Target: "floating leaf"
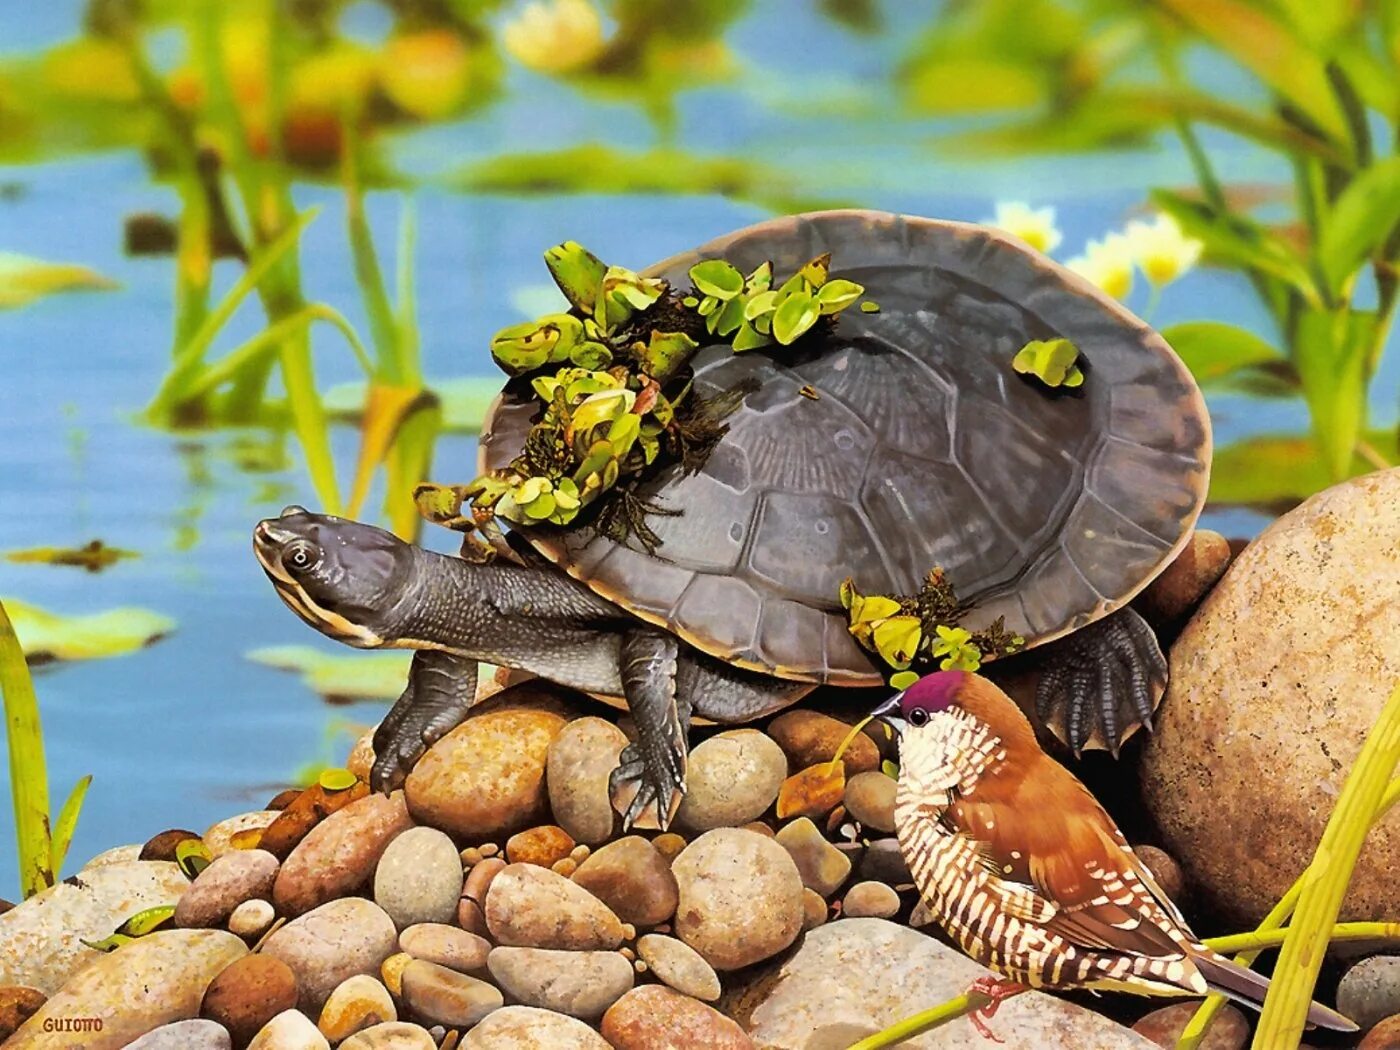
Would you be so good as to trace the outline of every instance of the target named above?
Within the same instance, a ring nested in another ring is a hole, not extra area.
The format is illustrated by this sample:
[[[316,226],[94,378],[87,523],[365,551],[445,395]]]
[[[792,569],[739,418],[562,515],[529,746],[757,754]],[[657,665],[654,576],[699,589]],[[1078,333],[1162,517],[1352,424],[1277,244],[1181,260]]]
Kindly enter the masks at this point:
[[[593,314],[607,268],[599,259],[577,242],[567,241],[546,251],[544,256],[546,264],[559,287],[574,308],[586,315]]]
[[[176,625],[172,619],[141,608],[123,607],[100,613],[68,616],[53,613],[31,605],[8,599],[3,603],[9,610],[15,631],[30,662],[87,660],[124,655],[155,642],[172,632]]]
[[[343,768],[327,768],[318,775],[317,782],[326,792],[334,792],[346,790],[352,788],[359,779],[348,770]]]
[[[802,292],[793,292],[786,297],[774,313],[772,333],[777,342],[784,345],[789,345],[794,342],[814,325],[820,316],[819,308],[813,296]]]
[[[882,761],[881,766],[881,771],[888,777],[897,781],[899,777],[900,768],[898,764],[893,761],[887,759]]]
[[[920,677],[917,673],[909,670],[905,670],[897,673],[888,680],[891,687],[897,690],[903,690],[908,688],[914,684]]]
[[[856,302],[865,290],[863,286],[849,280],[838,279],[827,282],[820,287],[816,297],[821,315],[829,315],[837,313]]]
[[[193,837],[180,841],[175,848],[175,861],[182,872],[192,881],[212,862],[212,854],[201,838]]]
[[[117,283],[86,267],[72,264],[52,263],[13,253],[0,252],[0,309],[18,308],[45,296],[65,292],[89,290],[108,290],[120,287]]]
[[[245,655],[252,662],[282,670],[298,672],[307,686],[326,699],[335,702],[354,700],[396,700],[402,693],[409,674],[411,652],[387,652],[332,654],[307,646],[284,646],[257,649]]]
[[[703,294],[724,301],[733,299],[743,290],[745,282],[743,275],[733,265],[722,259],[711,259],[696,264],[690,268],[689,275],[696,288]]]
[[[1046,385],[1053,388],[1063,387],[1072,388],[1082,384],[1085,378],[1076,363],[1079,357],[1079,351],[1069,339],[1060,338],[1046,341],[1037,340],[1027,343],[1015,356],[1011,365],[1017,373],[1033,375]]]
[[[845,787],[845,762],[825,761],[811,766],[787,778],[780,787],[776,807],[777,817],[783,820],[793,817],[819,818],[832,810],[843,801]]]
[[[140,557],[136,552],[107,546],[98,538],[78,548],[39,547],[9,552],[4,557],[10,562],[79,567],[94,573],[102,571],[121,560]]]
[[[860,310],[865,313],[878,313],[880,309],[879,303],[868,300],[860,303]]]

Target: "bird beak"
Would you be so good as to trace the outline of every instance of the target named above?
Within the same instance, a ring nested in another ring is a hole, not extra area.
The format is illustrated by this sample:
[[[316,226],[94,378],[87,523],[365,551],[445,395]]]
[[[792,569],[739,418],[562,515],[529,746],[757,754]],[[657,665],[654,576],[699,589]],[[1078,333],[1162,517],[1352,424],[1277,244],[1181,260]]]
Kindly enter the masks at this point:
[[[904,728],[904,720],[896,714],[900,709],[900,705],[904,691],[900,691],[871,712],[871,719],[883,719],[895,732],[897,736],[902,736]]]

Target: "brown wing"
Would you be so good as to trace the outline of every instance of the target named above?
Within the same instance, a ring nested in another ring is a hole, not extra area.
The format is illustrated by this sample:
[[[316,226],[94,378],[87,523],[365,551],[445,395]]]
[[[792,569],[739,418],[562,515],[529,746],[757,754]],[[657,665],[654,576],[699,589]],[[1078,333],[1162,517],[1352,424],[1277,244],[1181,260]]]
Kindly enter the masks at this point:
[[[1012,898],[1030,890],[1049,906],[1034,909],[1044,929],[1084,948],[1151,957],[1180,956],[1194,939],[1168,901],[1160,904],[1117,827],[1079,781],[1048,757],[1042,756],[1019,778],[1000,773],[985,774],[970,792],[954,801],[943,817],[950,827],[979,843],[986,868],[1007,886],[1004,894]],[[1017,900],[1016,909],[1025,913],[1029,902]]]

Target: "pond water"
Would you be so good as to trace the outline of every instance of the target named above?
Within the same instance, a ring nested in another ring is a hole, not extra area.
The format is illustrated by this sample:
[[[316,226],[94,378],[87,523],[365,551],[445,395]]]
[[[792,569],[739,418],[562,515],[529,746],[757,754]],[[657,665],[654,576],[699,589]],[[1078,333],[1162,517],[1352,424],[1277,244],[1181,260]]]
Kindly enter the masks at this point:
[[[0,549],[83,543],[95,537],[142,554],[101,574],[0,561],[0,594],[69,614],[137,604],[176,619],[173,635],[130,657],[46,668],[37,676],[55,809],[77,776],[94,774],[67,870],[101,849],[175,826],[196,828],[263,802],[310,760],[339,761],[345,745],[328,738],[337,720],[370,723],[379,705],[329,709],[294,676],[248,662],[244,654],[262,645],[305,644],[340,651],[295,620],[276,598],[250,553],[249,532],[254,522],[289,502],[315,503],[295,446],[259,431],[177,436],[145,428],[135,418],[166,368],[172,322],[171,260],[126,258],[121,252],[121,217],[137,210],[172,211],[172,191],[152,182],[141,159],[124,153],[0,171],[0,182],[17,187],[0,201],[0,249],[87,264],[122,283],[116,292],[52,298],[0,317]],[[1122,223],[1150,186],[1188,181],[1184,163],[1172,152],[976,164],[940,155],[926,123],[860,113],[836,117],[758,103],[759,98],[862,97],[871,74],[896,60],[899,33],[868,41],[837,30],[802,4],[761,4],[730,39],[736,50],[765,60],[737,85],[683,97],[680,145],[701,152],[743,154],[791,170],[804,193],[895,210],[967,220],[986,218],[999,197],[1056,205],[1067,249]],[[614,196],[518,199],[466,196],[426,187],[415,194],[419,220],[418,293],[425,365],[430,377],[491,374],[486,344],[494,329],[521,318],[504,293],[536,288],[548,279],[539,252],[562,239],[577,238],[606,259],[639,266],[765,216],[761,208],[720,198]],[[601,140],[627,145],[646,144],[652,132],[631,109],[582,102],[540,79],[514,70],[504,102],[478,121],[402,140],[395,155],[407,170],[429,174],[502,151]],[[308,296],[336,305],[363,331],[335,191],[304,186],[297,203],[325,207],[306,234],[302,257]],[[1155,323],[1206,317],[1254,325],[1260,318],[1247,289],[1230,277],[1197,271],[1168,290]],[[1305,429],[1301,407],[1226,396],[1212,400],[1217,444],[1250,433]],[[23,51],[64,38],[79,22],[77,3],[15,7],[0,15],[0,41]],[[435,477],[461,481],[474,471],[472,439],[454,436],[439,443]],[[17,885],[11,812],[0,805],[0,895],[12,896]],[[333,336],[317,342],[322,384],[353,378],[353,365]],[[1254,180],[1277,174],[1249,150],[1224,144],[1227,177]],[[378,241],[393,245],[400,200],[375,193],[368,202]],[[1212,510],[1207,523],[1232,535],[1251,535],[1268,520],[1252,511]],[[343,427],[335,440],[343,483],[354,456],[355,433]],[[257,310],[242,312],[220,346],[257,330]],[[428,542],[448,550],[454,537],[435,529]],[[218,279],[225,288],[237,271],[220,263]]]

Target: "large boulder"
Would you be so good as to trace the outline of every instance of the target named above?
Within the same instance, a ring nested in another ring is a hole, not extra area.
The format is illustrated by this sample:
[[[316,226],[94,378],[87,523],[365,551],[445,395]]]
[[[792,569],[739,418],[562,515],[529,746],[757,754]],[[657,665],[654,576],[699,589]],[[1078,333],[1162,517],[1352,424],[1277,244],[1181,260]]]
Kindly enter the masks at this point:
[[[1235,922],[1251,926],[1288,890],[1313,853],[1347,775],[1400,673],[1400,468],[1352,480],[1317,495],[1275,522],[1244,550],[1198,610],[1170,651],[1170,683],[1141,766],[1143,794],[1167,849],[1181,862],[1194,888]],[[1352,920],[1393,918],[1398,900],[1394,871],[1400,866],[1400,812],[1393,812],[1373,830],[1357,865],[1341,915]]]
[[[844,919],[809,931],[799,951],[783,965],[778,981],[770,986],[750,1016],[749,1033],[756,1045],[774,1050],[840,1050],[894,1023],[964,993],[972,982],[991,973],[959,952],[919,932],[880,918]],[[1077,1050],[1154,1050],[1155,1044],[1090,1010],[1039,992],[1028,992],[1005,1001],[989,1024],[1005,1050],[1042,1050],[1047,1047],[1073,1047]],[[899,1044],[908,1050],[969,1047],[983,1043],[967,1019],[960,1019]]]

